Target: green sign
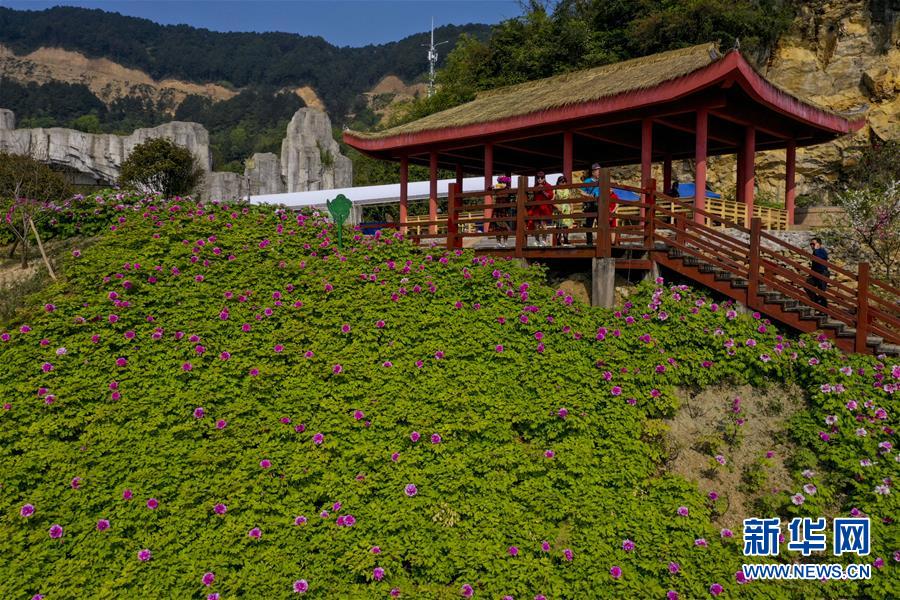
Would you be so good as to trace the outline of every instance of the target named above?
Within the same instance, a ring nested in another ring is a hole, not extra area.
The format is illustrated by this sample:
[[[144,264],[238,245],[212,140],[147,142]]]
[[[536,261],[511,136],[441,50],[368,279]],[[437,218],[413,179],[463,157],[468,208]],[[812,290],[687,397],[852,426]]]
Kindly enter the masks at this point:
[[[326,201],[327,207],[332,218],[337,227],[339,249],[343,250],[342,243],[342,232],[344,223],[350,214],[352,204],[350,200],[341,193],[335,199]]]

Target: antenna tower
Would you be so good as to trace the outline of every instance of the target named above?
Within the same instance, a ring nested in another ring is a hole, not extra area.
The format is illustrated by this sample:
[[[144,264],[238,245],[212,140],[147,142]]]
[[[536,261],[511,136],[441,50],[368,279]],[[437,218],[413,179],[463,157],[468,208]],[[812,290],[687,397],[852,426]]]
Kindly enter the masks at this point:
[[[437,46],[448,43],[448,41],[439,42],[435,45],[434,38],[434,21],[432,16],[431,29],[431,33],[430,44],[428,44],[429,78],[428,93],[428,97],[433,96],[435,89],[435,69],[439,56],[436,50]],[[427,46],[424,43],[423,46]]]

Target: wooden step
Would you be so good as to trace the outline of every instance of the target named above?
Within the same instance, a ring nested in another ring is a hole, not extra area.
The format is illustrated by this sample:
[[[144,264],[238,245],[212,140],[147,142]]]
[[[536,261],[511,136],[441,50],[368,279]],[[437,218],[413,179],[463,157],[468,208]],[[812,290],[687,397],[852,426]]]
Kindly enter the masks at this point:
[[[876,354],[884,354],[892,356],[900,356],[900,345],[892,344],[883,344],[885,343],[879,345],[875,351]]]

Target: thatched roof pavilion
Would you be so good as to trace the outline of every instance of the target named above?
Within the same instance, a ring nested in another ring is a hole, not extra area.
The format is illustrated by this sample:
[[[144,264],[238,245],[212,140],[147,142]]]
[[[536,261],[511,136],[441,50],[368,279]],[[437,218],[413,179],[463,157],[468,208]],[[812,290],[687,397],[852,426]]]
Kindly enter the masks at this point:
[[[344,132],[345,142],[372,157],[401,162],[401,185],[405,182],[408,163],[430,165],[434,180],[438,168],[456,169],[459,178],[464,173],[484,173],[486,188],[495,174],[563,171],[569,178],[574,167],[599,162],[605,167],[641,163],[643,186],[649,185],[652,162],[664,162],[664,189],[669,187],[672,160],[691,158],[696,161],[696,206],[703,208],[708,155],[738,154],[738,200],[747,203],[748,214],[752,214],[755,151],[786,149],[786,207],[793,221],[795,148],[818,144],[860,129],[865,120],[852,120],[789,94],[759,75],[737,49],[721,54],[715,44],[704,44],[506,87],[480,94],[468,103],[390,129],[374,132]],[[401,197],[401,221],[405,212],[405,198]]]

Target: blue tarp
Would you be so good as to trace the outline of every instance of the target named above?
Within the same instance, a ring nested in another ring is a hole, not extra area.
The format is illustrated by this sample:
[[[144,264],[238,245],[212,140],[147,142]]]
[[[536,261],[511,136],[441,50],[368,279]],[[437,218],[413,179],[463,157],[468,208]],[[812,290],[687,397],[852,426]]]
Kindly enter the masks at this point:
[[[617,188],[612,188],[612,190],[621,201],[637,201],[640,199],[640,195],[634,192]]]
[[[678,183],[678,198],[695,198],[695,183],[693,182]],[[706,193],[706,197],[708,198],[721,199],[721,194],[707,190]],[[667,193],[671,190],[666,190],[665,193]]]

